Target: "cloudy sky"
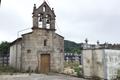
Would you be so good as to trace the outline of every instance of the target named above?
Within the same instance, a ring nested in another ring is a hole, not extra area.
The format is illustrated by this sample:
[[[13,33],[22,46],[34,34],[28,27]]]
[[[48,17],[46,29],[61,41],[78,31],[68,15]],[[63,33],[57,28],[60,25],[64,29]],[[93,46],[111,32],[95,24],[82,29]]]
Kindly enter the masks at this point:
[[[46,0],[46,1],[50,6],[54,8],[56,16],[56,21],[57,27],[56,25],[57,33],[58,33],[65,37],[65,39],[77,42],[84,42],[85,38],[88,38],[89,42],[92,43],[96,43],[97,39],[98,40],[102,43],[107,42],[116,43],[120,43],[120,0]],[[45,0],[2,0],[1,6],[0,9],[0,42],[3,41],[12,41],[16,39],[17,38],[17,34],[19,34],[20,35],[28,31],[21,31],[21,30],[32,27],[32,13],[34,2],[37,6],[37,7]]]

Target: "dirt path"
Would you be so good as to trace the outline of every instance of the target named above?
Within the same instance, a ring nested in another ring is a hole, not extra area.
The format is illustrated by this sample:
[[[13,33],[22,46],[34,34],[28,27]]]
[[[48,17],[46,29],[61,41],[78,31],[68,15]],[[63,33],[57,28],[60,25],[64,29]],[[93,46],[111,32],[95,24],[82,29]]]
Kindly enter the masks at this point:
[[[70,76],[59,74],[50,75],[40,74],[30,74],[32,75],[24,74],[18,74],[16,75],[0,75],[0,80],[86,80],[84,79],[78,78]]]

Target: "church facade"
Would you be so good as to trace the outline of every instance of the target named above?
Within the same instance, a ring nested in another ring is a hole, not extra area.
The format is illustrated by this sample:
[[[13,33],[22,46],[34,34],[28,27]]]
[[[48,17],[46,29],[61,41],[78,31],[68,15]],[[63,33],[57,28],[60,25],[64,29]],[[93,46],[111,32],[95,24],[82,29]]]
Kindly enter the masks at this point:
[[[22,37],[17,39],[11,43],[10,52],[10,66],[17,69],[21,71],[28,71],[29,69],[33,71],[37,71],[36,70],[41,73],[54,72],[61,72],[63,71],[64,55],[64,37],[60,36],[59,34],[55,33],[56,29],[55,28],[55,18],[56,16],[52,7],[52,10],[45,1],[37,8],[35,4],[33,10],[33,14],[32,19],[33,17],[33,23],[32,32],[27,33],[22,35]]]

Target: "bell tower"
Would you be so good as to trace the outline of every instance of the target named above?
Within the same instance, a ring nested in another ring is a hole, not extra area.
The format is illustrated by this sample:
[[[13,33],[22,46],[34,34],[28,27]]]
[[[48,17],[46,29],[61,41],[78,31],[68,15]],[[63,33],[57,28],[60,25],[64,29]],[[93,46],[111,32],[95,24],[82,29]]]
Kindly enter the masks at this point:
[[[55,30],[55,19],[56,15],[55,15],[53,7],[52,9],[51,9],[46,2],[45,0],[40,7],[39,5],[38,9],[37,7],[36,9],[36,4],[34,4],[33,11],[33,25],[32,29],[34,30],[35,29],[44,29]]]

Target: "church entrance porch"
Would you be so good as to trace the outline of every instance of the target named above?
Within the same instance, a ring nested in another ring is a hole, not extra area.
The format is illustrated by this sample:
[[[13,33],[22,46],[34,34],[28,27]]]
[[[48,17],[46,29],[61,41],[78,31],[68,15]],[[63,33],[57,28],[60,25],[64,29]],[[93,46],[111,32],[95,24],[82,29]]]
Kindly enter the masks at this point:
[[[40,69],[41,67],[40,72],[43,73],[48,73],[50,70],[50,54],[41,54],[41,61],[40,66],[41,64]]]

